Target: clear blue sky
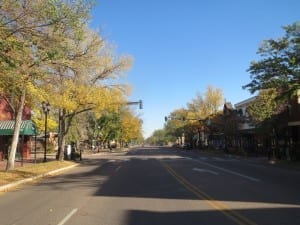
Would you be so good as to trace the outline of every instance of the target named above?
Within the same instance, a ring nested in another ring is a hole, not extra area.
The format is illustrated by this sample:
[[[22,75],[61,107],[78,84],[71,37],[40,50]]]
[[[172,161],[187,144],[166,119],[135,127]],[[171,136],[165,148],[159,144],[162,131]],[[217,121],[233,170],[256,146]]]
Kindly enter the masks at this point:
[[[222,89],[225,99],[234,104],[250,97],[250,93],[241,87],[251,81],[247,69],[252,61],[258,58],[256,53],[261,42],[266,39],[284,36],[283,26],[300,20],[300,0],[148,0],[100,0],[94,11],[91,26],[100,29],[102,34],[108,41],[116,46],[117,55],[131,55],[134,59],[134,64],[131,70],[127,73],[126,82],[133,86],[133,92],[129,99],[133,101],[142,99],[144,103],[144,109],[139,112],[144,122],[144,134],[147,138],[154,130],[163,128],[164,117],[176,109],[183,107],[200,93],[204,93],[208,84]]]

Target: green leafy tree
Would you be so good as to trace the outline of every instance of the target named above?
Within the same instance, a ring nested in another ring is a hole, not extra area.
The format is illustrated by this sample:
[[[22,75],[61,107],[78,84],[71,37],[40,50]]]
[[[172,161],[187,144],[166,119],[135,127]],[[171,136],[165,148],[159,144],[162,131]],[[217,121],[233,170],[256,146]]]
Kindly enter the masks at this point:
[[[261,58],[260,60],[252,62],[248,70],[250,73],[250,77],[253,81],[242,87],[248,89],[252,93],[265,89],[276,88],[274,89],[280,90],[279,97],[286,97],[289,99],[296,95],[297,90],[300,89],[300,21],[284,27],[285,33],[283,37],[276,40],[273,39],[265,40],[258,50],[258,53]]]
[[[279,113],[279,105],[280,105],[278,101],[276,101],[277,95],[277,91],[274,89],[267,89],[261,91],[255,101],[247,107],[247,111],[251,118],[256,124],[258,126],[259,126],[264,122],[268,120],[270,120],[276,115]]]
[[[177,138],[182,136],[182,135],[185,131],[185,126],[187,123],[187,110],[183,108],[175,110],[174,111],[169,114],[171,115],[169,115],[164,128],[166,132],[166,136],[172,136],[174,141],[175,140],[178,139]]]
[[[158,129],[160,130],[155,130],[151,136],[147,139],[147,143],[154,145],[161,145],[167,143],[167,138],[168,134],[167,136],[166,131],[165,129]]]
[[[119,140],[121,136],[121,121],[120,114],[117,112],[105,112],[97,121],[97,126],[99,127],[99,131],[101,134],[101,139],[104,143],[108,143],[113,140]]]
[[[274,132],[277,133],[279,128],[278,126],[280,123],[278,122],[280,113],[283,113],[286,108],[286,104],[278,100],[278,92],[274,89],[267,89],[261,91],[254,102],[248,106],[247,111],[251,119],[254,123],[257,130],[256,132],[262,135],[262,137],[267,137],[272,136]]]

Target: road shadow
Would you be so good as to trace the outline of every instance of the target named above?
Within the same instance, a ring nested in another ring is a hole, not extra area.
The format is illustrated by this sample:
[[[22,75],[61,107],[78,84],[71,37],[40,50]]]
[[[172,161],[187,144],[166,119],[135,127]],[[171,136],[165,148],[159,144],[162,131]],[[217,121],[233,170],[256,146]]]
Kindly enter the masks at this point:
[[[97,189],[102,186],[109,176],[113,171],[113,167],[108,163],[106,159],[84,159],[79,163],[81,164],[71,170],[67,170],[62,174],[56,175],[50,179],[45,179],[36,184],[35,186],[38,190],[40,186],[41,187],[45,188],[44,190],[48,188],[50,189],[54,189],[58,191],[69,192],[76,189],[76,190],[81,189],[90,188]]]
[[[97,196],[137,197],[150,198],[158,198],[191,199],[195,199],[195,196],[187,191],[167,173],[161,171],[161,166],[159,161],[155,159],[144,160],[132,158],[130,162],[124,162],[121,164],[122,168],[111,176],[98,190],[95,194]],[[134,170],[134,173],[129,172]]]
[[[270,225],[280,225],[287,224],[291,225],[296,224],[300,221],[299,210],[293,209],[250,209],[246,210],[235,210],[235,212],[243,216],[239,217],[235,217],[231,218],[232,214],[232,211],[224,210],[220,212],[212,210],[210,211],[188,211],[168,212],[164,212],[136,210],[130,210],[126,212],[126,221],[122,224],[127,225],[151,225],[155,224],[172,225],[192,225],[196,224],[207,225],[219,224],[226,225],[234,225],[238,224],[245,225],[251,224]],[[295,216],[288,218],[285,216],[290,214]]]
[[[92,158],[83,160],[78,168],[37,185],[37,189],[41,185],[60,191],[66,191],[90,189],[90,194],[94,197],[106,197],[126,199],[157,199],[161,199],[163,204],[164,199],[189,201],[192,200],[204,200],[198,196],[177,180],[165,169],[162,163],[163,162],[173,166],[176,171],[176,166],[181,163],[180,159],[173,159],[169,157],[170,152],[157,152],[154,150],[141,154],[150,156],[163,155],[162,159],[148,158],[140,158],[140,152],[132,152],[125,155],[130,156],[131,160],[122,160],[122,158],[108,159]],[[223,202],[229,205],[233,203],[236,207],[231,207],[234,211],[262,224],[281,224],[296,224],[300,219],[300,197],[292,193],[293,188],[280,191],[280,187],[271,186],[274,184],[257,183],[241,180],[229,185],[225,176],[218,177],[215,181],[210,184],[206,183],[204,176],[197,174],[190,176],[185,176],[185,174],[180,174],[188,180],[195,181],[198,188],[210,194],[214,200]],[[212,207],[212,210],[188,210],[184,211],[168,212],[167,208],[165,212],[159,212],[155,210],[138,210],[135,208],[130,208],[130,202],[125,210],[127,221],[121,224],[127,225],[158,224],[221,224],[225,225],[230,224],[237,224],[224,215],[229,210],[225,207],[217,209]],[[276,189],[275,193],[271,189]],[[244,190],[238,189],[242,187]]]
[[[214,224],[230,225],[234,224],[230,221],[225,219],[222,214],[210,211],[189,211],[167,212],[157,212],[151,211],[135,210],[131,210],[126,213],[127,221],[123,224],[130,225],[152,225],[156,224],[171,225],[190,225],[201,224],[205,225]]]

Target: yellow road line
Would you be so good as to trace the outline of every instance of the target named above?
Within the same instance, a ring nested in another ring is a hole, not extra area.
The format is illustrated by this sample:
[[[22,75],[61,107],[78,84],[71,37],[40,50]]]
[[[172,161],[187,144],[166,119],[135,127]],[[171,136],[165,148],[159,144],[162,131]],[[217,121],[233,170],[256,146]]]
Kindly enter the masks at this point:
[[[162,163],[162,164],[171,175],[180,183],[187,189],[193,193],[199,198],[205,200],[207,204],[208,204],[225,215],[225,216],[229,218],[235,222],[239,225],[257,225],[256,223],[243,216],[232,209],[227,205],[221,201],[215,200],[207,194],[192,184],[173,170],[171,167],[164,163]]]

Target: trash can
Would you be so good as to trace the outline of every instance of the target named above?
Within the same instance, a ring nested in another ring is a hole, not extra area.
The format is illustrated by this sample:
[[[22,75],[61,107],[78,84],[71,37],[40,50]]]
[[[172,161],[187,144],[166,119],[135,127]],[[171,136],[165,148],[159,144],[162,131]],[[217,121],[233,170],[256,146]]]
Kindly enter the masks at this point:
[[[66,160],[71,159],[71,145],[67,145],[65,151],[65,158]]]

